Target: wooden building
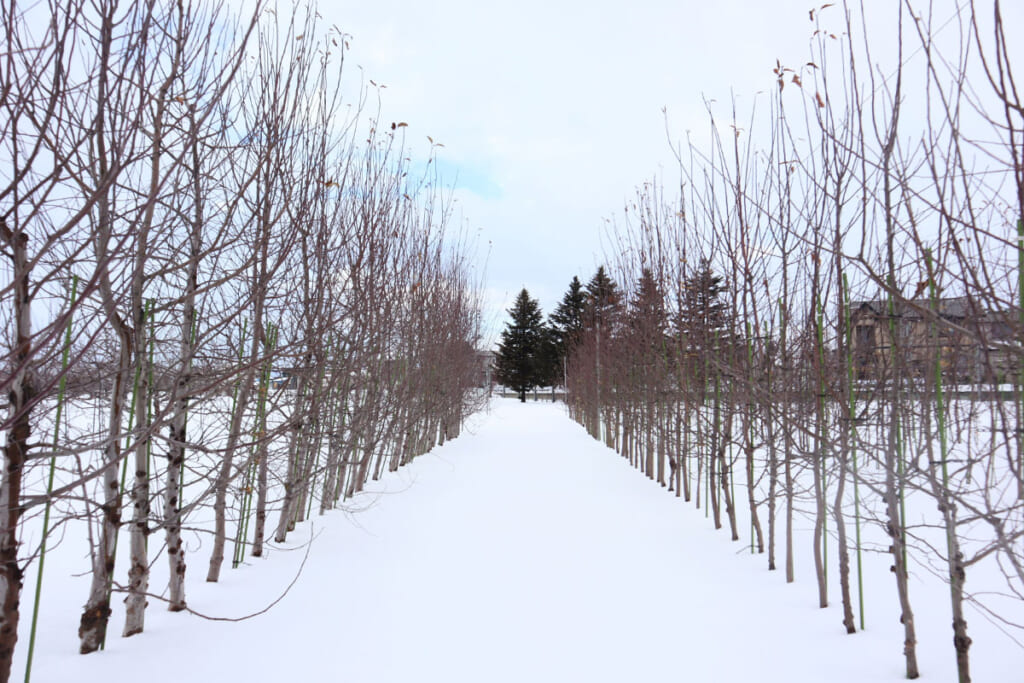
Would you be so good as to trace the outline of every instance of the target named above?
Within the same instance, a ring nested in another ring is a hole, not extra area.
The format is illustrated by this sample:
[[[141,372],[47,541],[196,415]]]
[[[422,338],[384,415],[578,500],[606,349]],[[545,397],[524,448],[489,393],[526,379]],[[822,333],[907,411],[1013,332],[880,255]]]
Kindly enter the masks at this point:
[[[1017,375],[1015,368],[1020,361],[1020,340],[1016,338],[1012,315],[1008,313],[987,311],[965,297],[941,299],[934,303],[928,300],[893,301],[891,312],[889,301],[859,301],[851,303],[852,349],[856,376],[860,379],[883,378],[891,375],[890,367],[894,360],[912,376],[926,377],[933,372],[937,361],[941,364],[944,381],[951,383],[1012,382]]]

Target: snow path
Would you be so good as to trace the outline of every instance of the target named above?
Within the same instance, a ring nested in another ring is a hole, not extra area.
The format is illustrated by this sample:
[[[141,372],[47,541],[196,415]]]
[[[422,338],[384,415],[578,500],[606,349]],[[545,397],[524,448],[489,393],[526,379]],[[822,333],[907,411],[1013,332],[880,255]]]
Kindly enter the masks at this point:
[[[732,543],[698,511],[667,494],[569,420],[560,405],[497,400],[461,437],[382,482],[385,493],[363,497],[355,514],[334,513],[313,521],[317,537],[297,585],[267,615],[238,623],[209,622],[184,614],[170,615],[152,601],[145,634],[127,640],[112,631],[105,654],[76,656],[73,621],[53,632],[37,657],[33,680],[42,682],[191,681],[617,681],[894,681],[902,679],[899,640],[877,630],[844,637],[839,607],[817,610],[809,564],[798,568],[798,584],[786,586],[781,572],[771,572],[740,543]],[[209,552],[204,547],[190,557],[189,605],[209,614],[236,615],[266,605],[292,580],[305,550],[272,549],[269,560],[226,572],[221,586],[199,583]],[[922,661],[927,681],[953,680],[951,664]],[[297,544],[311,534],[307,525],[294,532]],[[118,612],[111,626],[122,626]]]

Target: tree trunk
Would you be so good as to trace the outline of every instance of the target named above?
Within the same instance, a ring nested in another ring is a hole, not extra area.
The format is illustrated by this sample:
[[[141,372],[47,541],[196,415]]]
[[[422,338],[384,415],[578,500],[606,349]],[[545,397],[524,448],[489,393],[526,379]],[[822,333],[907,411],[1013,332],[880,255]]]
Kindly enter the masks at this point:
[[[755,494],[756,483],[755,476],[753,430],[753,405],[749,404],[747,414],[748,425],[746,429],[747,441],[745,449],[747,476],[748,505],[750,512],[752,525],[755,533],[757,552],[764,553],[764,537],[757,510],[757,504]]]
[[[180,333],[180,364],[174,392],[175,400],[171,419],[166,484],[163,510],[169,569],[168,608],[171,612],[183,611],[186,606],[184,577],[186,572],[185,554],[181,536],[181,475],[186,457],[187,439],[187,415],[191,397],[190,393],[192,361],[195,352],[197,319],[195,304],[198,287],[198,273],[202,247],[202,231],[204,220],[198,136],[196,126],[194,108],[189,108],[192,194],[195,210],[190,228],[189,252],[183,306],[183,316]]]
[[[93,550],[91,583],[88,598],[82,614],[78,633],[80,640],[80,653],[85,654],[96,651],[105,640],[107,626],[110,614],[110,592],[115,564],[117,537],[121,522],[121,498],[118,477],[118,465],[121,460],[121,428],[131,362],[130,338],[126,333],[122,334],[119,370],[115,375],[111,396],[111,404],[103,462],[102,483],[104,502],[100,507],[102,515],[99,547]]]
[[[793,446],[791,430],[785,429],[784,472],[785,494],[786,501],[785,524],[786,583],[792,583],[795,579],[793,525],[795,490],[792,469],[792,450]]]
[[[838,480],[833,509],[833,516],[836,522],[838,549],[840,585],[843,610],[843,624],[848,634],[852,634],[856,632],[855,618],[853,609],[850,582],[850,566],[847,536],[843,508],[843,502],[847,472],[846,444],[842,442],[839,463]]]
[[[300,477],[300,467],[299,462],[303,455],[303,444],[305,433],[305,424],[308,418],[305,411],[306,405],[306,394],[309,389],[309,380],[308,376],[311,355],[306,355],[306,365],[302,370],[296,390],[296,396],[292,419],[292,432],[289,447],[287,467],[283,484],[284,493],[274,539],[276,543],[284,543],[294,514],[294,509]]]
[[[157,91],[151,135],[150,172],[147,202],[136,236],[136,248],[131,287],[131,304],[133,309],[134,331],[135,372],[141,381],[142,393],[147,407],[151,389],[147,365],[145,306],[143,295],[146,262],[149,257],[148,241],[161,184],[161,156],[164,152],[163,127],[167,95],[176,77],[181,59],[182,40],[177,40],[168,75]],[[126,617],[123,636],[127,637],[143,631],[149,575],[148,548],[149,520],[150,516],[149,461],[150,440],[148,411],[140,404],[136,412],[136,433],[133,439],[135,470],[131,495],[133,502],[133,517],[130,529],[130,550],[129,591],[126,601]]]
[[[959,546],[955,531],[956,523],[956,513],[953,503],[947,501],[947,508],[944,515],[947,528],[948,545],[951,554],[948,560],[949,566],[954,638],[954,646],[956,654],[957,670],[959,683],[970,683],[969,651],[972,641],[967,634],[967,623],[964,615],[963,606],[965,593],[964,586],[966,578],[964,558]]]
[[[251,555],[260,558],[263,554],[263,548],[266,531],[268,493],[268,452],[266,443],[265,412],[260,418],[258,429],[259,440],[256,446],[255,458],[257,471],[256,484],[257,497]]]
[[[815,439],[818,443],[812,454],[813,489],[815,504],[815,516],[813,530],[813,554],[820,609],[828,606],[827,580],[825,574],[823,551],[824,522],[826,513],[825,508],[825,494],[823,490],[823,464],[824,457],[820,441],[821,437],[820,417],[816,414]],[[820,405],[820,400],[816,403]]]
[[[901,474],[900,454],[898,446],[899,414],[894,405],[890,407],[890,422],[888,440],[885,451],[885,483],[886,529],[891,541],[890,550],[893,560],[892,571],[895,577],[901,613],[900,620],[904,627],[904,650],[907,678],[914,679],[920,677],[916,656],[916,632],[913,614],[909,598],[908,573],[905,564],[905,549],[904,532],[899,507],[899,496],[897,479]]]
[[[121,458],[121,443],[124,407],[132,363],[132,331],[119,316],[109,274],[109,244],[113,219],[110,212],[110,197],[103,195],[97,202],[97,221],[96,254],[98,265],[99,287],[106,320],[114,328],[119,343],[119,356],[112,388],[106,439],[103,457],[102,485],[104,502],[100,507],[102,518],[98,548],[92,548],[92,574],[90,588],[79,626],[80,652],[86,654],[99,649],[104,642],[110,613],[110,594],[115,563],[118,534],[121,522],[121,494],[117,471]],[[97,140],[102,177],[105,173],[105,143],[102,131],[98,131]]]
[[[776,515],[777,505],[776,500],[778,488],[778,458],[771,410],[769,407],[766,423],[769,464],[768,494],[767,498],[768,512],[768,568],[770,572],[776,570],[775,550],[776,546]]]
[[[130,564],[128,578],[128,594],[125,600],[125,623],[122,635],[128,637],[143,632],[149,573],[147,545],[150,510],[148,458],[150,441],[147,408],[150,389],[147,370],[144,314],[141,308],[136,311],[134,347],[135,353],[134,365],[137,381],[137,397],[135,415],[135,427],[132,446],[134,467],[134,480],[130,493],[133,513],[130,528]]]
[[[31,344],[32,332],[30,270],[27,252],[28,236],[22,231],[11,232],[4,219],[0,216],[0,236],[6,244],[13,261],[14,300],[11,379],[8,400],[10,415],[10,426],[4,447],[4,467],[0,484],[0,522],[3,526],[0,532],[0,588],[2,603],[0,607],[0,680],[5,681],[9,679],[15,647],[17,642],[22,584],[22,573],[18,559],[18,528],[23,511],[21,500],[23,469],[28,458],[30,446],[32,405],[35,398],[34,373]]]
[[[719,498],[719,481],[716,477],[716,470],[725,462],[720,462],[718,455],[719,449],[725,449],[720,443],[721,437],[719,426],[720,417],[719,406],[716,400],[713,408],[714,420],[711,448],[707,455],[708,481],[708,488],[707,493],[712,509],[715,530],[722,528]]]
[[[238,393],[229,428],[227,443],[214,485],[214,503],[215,523],[213,544],[206,582],[218,582],[224,558],[226,539],[226,520],[228,488],[233,477],[234,456],[239,443],[244,414],[248,405],[256,366],[250,366],[239,381]],[[258,341],[261,333],[261,325],[257,320],[254,331],[254,340]]]
[[[726,454],[730,451],[731,437],[731,426],[733,418],[730,410],[727,414],[722,426],[723,432],[719,445],[717,457],[719,461],[720,477],[722,496],[730,526],[731,537],[734,542],[739,540],[735,503],[730,485],[730,479],[732,463],[727,461]]]

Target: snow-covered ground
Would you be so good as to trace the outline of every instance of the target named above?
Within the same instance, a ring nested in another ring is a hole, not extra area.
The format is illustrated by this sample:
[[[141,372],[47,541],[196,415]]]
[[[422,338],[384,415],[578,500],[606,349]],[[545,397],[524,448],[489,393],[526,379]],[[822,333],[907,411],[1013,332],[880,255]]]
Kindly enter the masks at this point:
[[[903,681],[902,636],[885,554],[868,555],[868,631],[844,635],[837,585],[831,588],[832,608],[818,609],[808,542],[797,539],[797,583],[786,586],[783,572],[766,572],[764,556],[749,555],[749,544],[731,543],[725,530],[715,532],[705,514],[662,490],[568,419],[561,405],[497,399],[461,436],[378,483],[345,513],[335,512],[298,528],[289,547],[272,547],[267,557],[224,572],[220,585],[202,583],[210,548],[190,546],[188,600],[192,608],[213,617],[239,617],[262,609],[293,587],[266,614],[239,622],[207,620],[193,614],[168,614],[158,600],[151,601],[145,634],[126,639],[118,637],[124,614],[117,604],[105,653],[78,656],[76,628],[89,577],[71,575],[83,567],[83,548],[67,543],[48,555],[42,619],[32,679],[39,682],[288,681],[473,681],[727,681],[852,681]],[[946,588],[926,573],[911,588],[917,619],[922,681],[956,681]],[[1024,651],[974,612],[968,615],[974,681],[1024,681]],[[13,680],[23,676],[33,569],[25,590],[22,635]],[[809,535],[810,522],[800,519],[801,535]],[[155,574],[153,591],[163,589]]]

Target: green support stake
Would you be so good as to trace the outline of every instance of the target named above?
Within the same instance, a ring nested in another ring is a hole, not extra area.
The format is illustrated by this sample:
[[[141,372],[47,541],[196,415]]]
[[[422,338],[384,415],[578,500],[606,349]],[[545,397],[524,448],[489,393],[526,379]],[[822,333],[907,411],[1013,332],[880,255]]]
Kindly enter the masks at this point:
[[[816,303],[818,314],[816,324],[816,331],[819,359],[819,386],[818,397],[821,422],[818,426],[822,447],[820,455],[821,463],[822,500],[825,511],[822,527],[822,547],[823,569],[826,585],[828,577],[828,505],[827,464],[826,460],[827,424],[825,397],[826,393],[825,378],[825,369],[826,357],[824,341],[824,309],[819,299]]]
[[[1018,499],[1024,499],[1024,361],[1018,358],[1017,397],[1018,470],[1018,480],[1019,484]],[[1024,218],[1017,222],[1018,249],[1018,336],[1024,329]]]
[[[69,306],[68,320],[62,352],[61,377],[59,381],[54,429],[53,447],[54,451],[51,456],[47,484],[47,499],[44,507],[43,526],[35,590],[24,681],[29,683],[35,644],[46,550],[46,539],[48,534],[51,505],[50,496],[52,492],[55,474],[56,453],[59,441],[59,434],[66,388],[66,373],[69,363],[71,345],[73,312],[77,296],[78,278],[76,274],[72,278]]]
[[[865,630],[863,575],[858,462],[857,457],[856,401],[855,384],[855,373],[853,357],[853,331],[851,321],[851,300],[847,275],[843,272],[843,283],[845,298],[845,311],[847,344],[848,404],[848,420],[850,433],[851,455],[853,477],[855,512],[855,529],[860,630]]]

